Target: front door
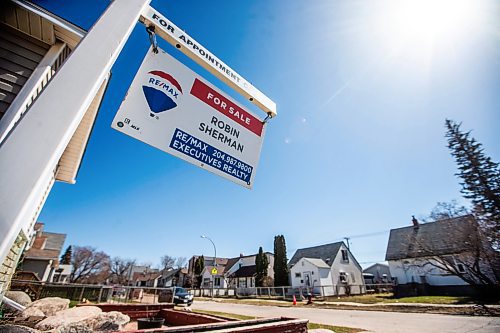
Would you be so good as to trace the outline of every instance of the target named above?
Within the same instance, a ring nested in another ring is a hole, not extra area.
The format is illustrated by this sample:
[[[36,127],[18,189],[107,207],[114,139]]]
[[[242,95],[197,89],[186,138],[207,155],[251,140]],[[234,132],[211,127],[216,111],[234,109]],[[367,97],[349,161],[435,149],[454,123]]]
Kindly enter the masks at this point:
[[[310,287],[311,285],[311,273],[309,272],[304,272],[304,284],[306,287]]]

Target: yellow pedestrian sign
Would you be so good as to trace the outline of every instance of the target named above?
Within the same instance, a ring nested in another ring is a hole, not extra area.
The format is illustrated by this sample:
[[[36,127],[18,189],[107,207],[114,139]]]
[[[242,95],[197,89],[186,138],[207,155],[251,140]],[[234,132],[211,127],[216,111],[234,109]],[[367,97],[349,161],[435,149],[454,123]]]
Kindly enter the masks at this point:
[[[211,270],[211,274],[213,275],[217,275],[218,273],[218,271],[216,267],[215,267]]]

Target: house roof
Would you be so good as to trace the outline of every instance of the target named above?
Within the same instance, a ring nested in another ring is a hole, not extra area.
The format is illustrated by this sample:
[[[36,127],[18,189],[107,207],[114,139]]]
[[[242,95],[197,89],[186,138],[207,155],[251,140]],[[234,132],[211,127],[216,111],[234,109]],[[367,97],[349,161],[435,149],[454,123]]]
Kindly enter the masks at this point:
[[[477,237],[477,224],[472,215],[466,215],[464,216],[440,220],[433,222],[420,224],[416,227],[410,226],[391,230],[386,253],[386,260],[395,260],[409,258],[413,258],[460,253],[468,251],[474,243],[474,238]]]
[[[323,245],[306,248],[298,249],[290,260],[288,266],[290,267],[294,265],[302,258],[311,258],[320,259],[330,266],[333,262],[339,250],[344,243],[342,242],[332,243]]]
[[[219,267],[219,265],[223,266],[227,265],[228,259],[229,258],[217,257],[217,264]],[[208,256],[203,256],[206,263],[208,261],[213,261],[214,257]],[[193,260],[193,264],[197,258],[202,257],[202,255],[193,255],[190,261]]]
[[[319,268],[329,268],[331,267],[322,260],[323,259],[313,258],[303,258],[314,265]]]
[[[383,266],[387,268],[389,267],[389,265],[385,263],[377,263],[373,264],[369,266],[364,269],[363,268],[363,272],[368,270],[374,267],[379,266]]]
[[[236,277],[251,277],[255,275],[256,273],[256,265],[251,265],[249,266],[243,266],[233,273],[233,276]]]
[[[223,275],[225,271],[225,268],[227,267],[221,266],[217,266],[217,271],[218,271],[217,275]],[[216,266],[209,266],[211,265],[204,267],[204,271],[212,272],[210,271]]]
[[[135,281],[149,281],[154,280],[160,277],[161,277],[161,273],[156,272],[152,272],[150,273],[137,273],[136,278],[135,276]],[[135,272],[134,275],[136,274]]]
[[[239,260],[243,258],[256,257],[257,255],[258,254],[254,254],[250,255],[240,255],[240,256],[228,259],[226,267],[226,270],[229,271]],[[267,252],[263,252],[263,253],[274,257],[274,254],[266,251]]]
[[[162,278],[167,279],[171,277],[176,275],[182,269],[171,269],[169,270],[164,270],[161,272],[162,276]]]
[[[237,258],[230,258],[227,263],[226,267],[228,271],[239,261],[240,257],[235,257]]]
[[[35,238],[32,247],[26,251],[25,258],[28,259],[48,259],[57,260],[58,258],[66,238],[66,234],[55,233],[41,231],[43,228],[43,224],[36,223],[36,229],[42,232],[40,232]]]

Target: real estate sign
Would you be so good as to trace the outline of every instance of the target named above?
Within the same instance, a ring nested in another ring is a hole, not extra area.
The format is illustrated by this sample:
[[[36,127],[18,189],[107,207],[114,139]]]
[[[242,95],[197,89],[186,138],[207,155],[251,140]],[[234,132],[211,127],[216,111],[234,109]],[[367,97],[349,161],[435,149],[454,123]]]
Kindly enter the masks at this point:
[[[130,136],[248,188],[252,187],[259,158],[266,125],[250,112],[162,50],[157,55],[150,50],[146,55],[112,124],[113,128]]]

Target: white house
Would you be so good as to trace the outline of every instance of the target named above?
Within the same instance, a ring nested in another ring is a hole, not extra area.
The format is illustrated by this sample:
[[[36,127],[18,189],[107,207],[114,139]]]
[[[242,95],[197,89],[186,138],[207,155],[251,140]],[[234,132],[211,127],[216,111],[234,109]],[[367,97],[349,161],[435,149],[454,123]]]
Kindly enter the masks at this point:
[[[158,282],[158,287],[184,286],[187,273],[187,269],[185,268],[176,268],[178,269],[168,268],[170,269],[165,269],[161,271],[161,276]]]
[[[224,266],[217,266],[217,274],[211,274],[215,266],[208,265],[210,266],[205,266],[201,274],[202,281],[201,286],[203,288],[211,288],[213,283],[213,288],[227,288],[226,282],[224,278],[225,268]]]
[[[474,292],[468,283],[457,275],[473,278],[469,270],[475,265],[477,259],[478,267],[486,277],[498,283],[498,278],[495,274],[495,260],[495,256],[487,257],[483,254],[494,253],[491,248],[485,243],[478,231],[477,223],[472,215],[458,217],[420,224],[417,219],[413,218],[413,225],[406,227],[391,230],[386,255],[391,275],[395,278],[398,285],[398,294],[402,296],[408,294],[467,294]],[[475,253],[482,253],[477,257]],[[442,265],[446,262],[446,267]]]
[[[241,253],[239,257],[229,259],[226,268],[224,275],[227,286],[233,288],[245,289],[246,288],[252,288],[256,287],[255,284],[256,266],[255,261],[258,254],[249,255],[245,256]],[[267,276],[274,280],[274,272],[273,268],[274,264],[274,254],[268,252],[264,252],[267,258],[269,263],[267,272]]]
[[[311,288],[315,294],[320,294],[324,296],[342,295],[349,294],[360,294],[365,292],[365,286],[361,267],[352,254],[342,241],[313,247],[300,249],[296,251],[289,263],[291,278],[291,285],[295,288]]]

